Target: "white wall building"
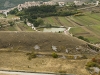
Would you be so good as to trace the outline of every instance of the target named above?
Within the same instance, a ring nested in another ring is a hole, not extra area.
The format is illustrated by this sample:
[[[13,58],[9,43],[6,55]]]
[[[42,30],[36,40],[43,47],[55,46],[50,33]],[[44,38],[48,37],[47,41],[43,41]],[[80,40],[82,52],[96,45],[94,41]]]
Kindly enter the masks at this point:
[[[34,2],[26,2],[23,4],[19,4],[17,7],[20,12],[23,8],[26,8],[34,6],[40,6],[41,5],[39,1],[38,2],[32,1]]]
[[[98,6],[99,2],[100,1],[96,1],[96,6]]]
[[[61,6],[61,7],[65,5],[65,2],[58,2],[59,6]]]
[[[74,3],[75,5],[79,6],[84,4],[84,2],[75,0]]]
[[[43,5],[56,5],[56,2],[50,1],[46,2],[43,2]]]

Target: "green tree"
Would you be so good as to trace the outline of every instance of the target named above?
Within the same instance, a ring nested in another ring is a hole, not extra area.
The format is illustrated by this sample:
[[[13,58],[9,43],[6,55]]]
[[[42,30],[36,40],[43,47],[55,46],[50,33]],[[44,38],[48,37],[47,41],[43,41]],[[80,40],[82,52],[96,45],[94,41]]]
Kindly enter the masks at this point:
[[[43,25],[44,23],[44,22],[42,18],[38,18],[37,21],[39,25]]]
[[[16,7],[15,9],[10,11],[9,13],[11,14],[15,14],[15,16],[18,12],[18,9]]]
[[[47,28],[51,28],[52,26],[52,25],[47,23],[45,27]]]

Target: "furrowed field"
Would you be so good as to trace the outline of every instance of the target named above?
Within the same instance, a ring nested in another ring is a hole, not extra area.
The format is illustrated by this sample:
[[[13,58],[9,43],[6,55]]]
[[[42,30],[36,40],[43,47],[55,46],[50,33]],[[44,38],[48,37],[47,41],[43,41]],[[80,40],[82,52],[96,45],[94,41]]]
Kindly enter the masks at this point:
[[[100,14],[100,13],[85,13],[84,15],[80,16],[75,16],[61,17],[51,17],[47,18],[49,17],[45,18],[44,19],[45,23],[48,23],[52,25],[63,26],[67,27],[65,28],[72,27],[70,31],[70,33],[74,34],[72,35],[79,37],[77,36],[82,36],[86,38],[92,43],[99,43],[100,42],[99,38],[100,40],[100,16],[99,18]]]

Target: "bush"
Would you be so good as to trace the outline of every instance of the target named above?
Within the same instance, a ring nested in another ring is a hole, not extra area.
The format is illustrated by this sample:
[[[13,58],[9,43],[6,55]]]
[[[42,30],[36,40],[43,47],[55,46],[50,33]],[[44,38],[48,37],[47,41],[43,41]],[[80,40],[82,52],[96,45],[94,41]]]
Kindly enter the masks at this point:
[[[30,55],[32,53],[26,53],[26,55]]]
[[[9,21],[7,22],[11,25],[9,26],[12,26],[16,23],[13,21]]]
[[[94,46],[89,44],[87,44],[88,46],[89,47],[94,50],[97,51],[99,51],[100,49],[100,48]]]
[[[67,71],[59,71],[59,74],[56,75],[67,75],[66,72]]]
[[[89,42],[89,40],[88,39],[83,37],[84,36],[78,36],[78,38],[87,42]]]
[[[95,62],[98,61],[94,58],[92,58],[92,62]]]
[[[98,65],[94,62],[88,62],[86,66],[89,67],[98,67]]]
[[[52,57],[54,58],[58,58],[58,55],[54,52],[53,54],[52,52]]]
[[[32,51],[31,56],[32,58],[36,58],[36,54],[33,52]]]
[[[97,63],[100,64],[100,59],[99,60],[98,58]]]
[[[53,26],[50,24],[46,24],[45,27],[47,28],[51,28]]]
[[[83,55],[82,57],[83,59],[87,59],[86,55]]]
[[[25,55],[29,55],[28,59],[31,60],[32,58],[36,58],[36,55],[33,51],[32,53],[28,53]]]

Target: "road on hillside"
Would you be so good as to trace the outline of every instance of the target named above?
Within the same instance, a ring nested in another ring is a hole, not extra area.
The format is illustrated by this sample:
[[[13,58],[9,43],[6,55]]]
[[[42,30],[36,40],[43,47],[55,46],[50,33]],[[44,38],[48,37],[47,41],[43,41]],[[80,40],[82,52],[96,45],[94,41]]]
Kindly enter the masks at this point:
[[[96,7],[96,5],[94,6],[87,7],[76,9],[79,10],[87,9],[91,8]]]
[[[23,72],[19,72],[7,71],[0,71],[0,75],[3,75],[1,74],[6,75],[56,75],[54,74],[49,74],[37,73],[31,73]]]

